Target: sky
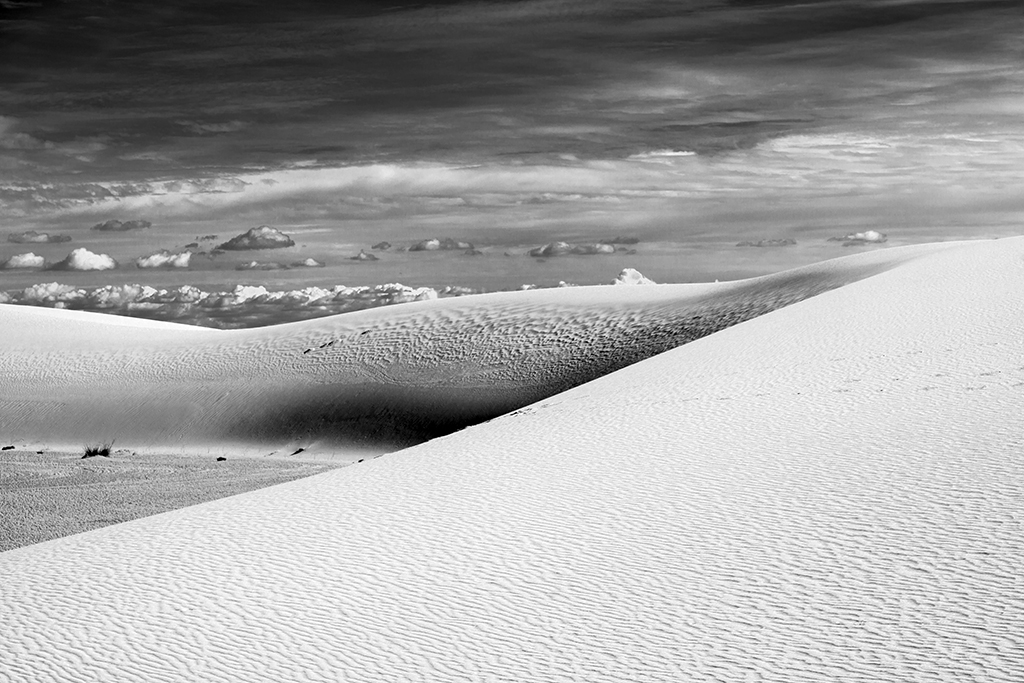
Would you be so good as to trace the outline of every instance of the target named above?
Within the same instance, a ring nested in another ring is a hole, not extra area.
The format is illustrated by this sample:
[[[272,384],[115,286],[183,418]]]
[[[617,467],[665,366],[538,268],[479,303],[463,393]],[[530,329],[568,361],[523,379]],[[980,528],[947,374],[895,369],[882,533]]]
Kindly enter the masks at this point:
[[[1024,200],[1024,13],[1018,0],[925,1],[909,0],[530,0],[421,2],[235,1],[1,0],[0,5],[0,233],[33,229],[68,234],[73,243],[35,248],[56,262],[74,246],[102,249],[124,264],[155,249],[178,249],[202,233],[232,235],[265,223],[296,237],[295,255],[323,260],[319,281],[369,284],[401,278],[411,285],[470,284],[495,288],[539,280],[608,281],[630,264],[665,282],[751,276],[847,253],[828,237],[878,229],[897,244],[1018,234]],[[475,258],[419,260],[391,253],[355,272],[348,258],[382,239],[396,244],[445,235],[470,241],[484,253]],[[556,240],[590,243],[624,234],[641,240],[635,256],[565,257],[545,266],[523,256],[525,249]],[[187,273],[144,274],[163,282],[232,281],[235,261],[207,259]],[[110,219],[152,221],[152,228],[123,235],[96,234],[89,226]],[[0,290],[47,279],[45,274],[0,272]],[[795,248],[736,248],[737,241],[787,238],[797,241]],[[127,267],[104,278],[138,281],[143,275]],[[2,244],[0,260],[25,251],[25,245]],[[288,271],[283,280],[315,277]]]

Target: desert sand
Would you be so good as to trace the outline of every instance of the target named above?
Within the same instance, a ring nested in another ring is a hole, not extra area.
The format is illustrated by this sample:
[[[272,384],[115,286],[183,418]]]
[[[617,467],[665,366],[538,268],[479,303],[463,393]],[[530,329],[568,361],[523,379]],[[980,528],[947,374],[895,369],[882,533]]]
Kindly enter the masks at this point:
[[[0,361],[0,415],[4,416],[4,437],[16,445],[74,450],[87,443],[116,441],[130,449],[177,454],[251,453],[286,454],[301,448],[309,455],[352,460],[418,443],[530,404],[713,332],[865,277],[948,245],[869,253],[758,278],[727,283],[627,287],[606,286],[499,293],[367,310],[320,319],[248,330],[213,330],[78,312],[0,305],[0,325],[18,333],[7,337]]]
[[[108,457],[83,458],[82,451],[72,453],[7,450],[0,453],[0,551],[40,542],[195,504],[318,473],[337,466],[330,463],[315,463],[292,458],[204,458],[134,453],[125,449],[115,449]]]
[[[395,439],[420,438],[536,397],[533,404],[420,445],[318,475],[0,554],[0,678],[15,681],[823,681],[1018,681],[1024,668],[1024,502],[1024,417],[1024,238],[882,250],[752,281],[703,286],[648,286],[529,292],[415,304],[235,334],[0,307],[4,325],[30,330],[15,343],[6,336],[0,410],[26,442],[109,434],[187,450],[221,443],[309,444],[313,449],[385,448],[384,434],[413,415],[420,420]],[[354,416],[343,431],[328,417]],[[668,346],[714,331],[677,349]]]

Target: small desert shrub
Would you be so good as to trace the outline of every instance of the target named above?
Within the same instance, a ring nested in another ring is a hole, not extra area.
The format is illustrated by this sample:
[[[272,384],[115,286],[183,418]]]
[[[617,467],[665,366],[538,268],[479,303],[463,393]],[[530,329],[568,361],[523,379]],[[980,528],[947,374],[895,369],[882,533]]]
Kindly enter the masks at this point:
[[[111,450],[113,443],[109,444],[95,445],[85,447],[85,452],[81,459],[99,456],[108,457],[110,456]]]

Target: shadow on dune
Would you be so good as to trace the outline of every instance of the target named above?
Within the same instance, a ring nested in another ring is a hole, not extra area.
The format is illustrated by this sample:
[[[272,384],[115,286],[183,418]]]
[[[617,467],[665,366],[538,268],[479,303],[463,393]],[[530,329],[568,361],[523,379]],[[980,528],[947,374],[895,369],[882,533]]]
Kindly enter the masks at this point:
[[[70,352],[66,342],[54,341],[48,348],[0,356],[0,411],[11,432],[33,440],[117,439],[127,446],[180,451],[230,444],[259,451],[300,447],[316,452],[387,452],[448,434],[547,398],[676,347],[891,268],[908,258],[873,256],[840,266],[821,264],[752,280],[703,286],[678,285],[541,290],[426,302],[258,329],[186,335],[172,325],[123,345],[118,338],[93,350]],[[75,320],[55,310],[47,323],[72,326]],[[7,325],[27,324],[12,307],[6,307]]]
[[[589,310],[568,305],[546,309],[543,319],[530,312],[505,311],[487,324],[487,333],[463,342],[457,357],[439,367],[424,365],[392,372],[386,381],[372,384],[337,383],[280,388],[264,399],[270,409],[247,414],[225,425],[231,438],[258,441],[320,442],[383,451],[414,445],[508,413],[687,343],[885,270],[882,266],[845,272],[793,271],[729,286],[726,290],[679,302],[664,303],[644,309]],[[434,339],[452,334],[427,318],[417,328],[415,339],[428,348]],[[519,343],[515,331],[529,330],[530,347]],[[507,360],[507,364],[493,362],[496,356]]]

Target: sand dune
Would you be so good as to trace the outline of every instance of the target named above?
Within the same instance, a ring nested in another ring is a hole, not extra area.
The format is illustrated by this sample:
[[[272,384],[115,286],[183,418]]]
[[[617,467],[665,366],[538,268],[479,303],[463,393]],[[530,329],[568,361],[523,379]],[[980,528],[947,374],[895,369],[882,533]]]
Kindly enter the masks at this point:
[[[0,360],[0,406],[5,438],[14,443],[68,449],[90,442],[115,440],[127,448],[189,453],[229,449],[287,452],[303,447],[310,454],[355,458],[424,441],[548,397],[697,338],[950,246],[946,244],[891,250],[842,259],[766,277],[724,284],[598,287],[502,293],[403,305],[260,329],[216,331],[63,311],[0,306],[0,323],[9,331]]]
[[[904,252],[896,261],[846,260],[810,274],[816,283],[871,265],[887,270],[664,353],[514,413],[407,450],[302,480],[0,554],[0,679],[15,681],[396,681],[1019,681],[1024,667],[1024,566],[1022,412],[1024,397],[1024,238]],[[495,307],[566,317],[556,292],[550,300],[492,298]],[[452,309],[430,305],[407,309],[405,325],[427,319],[436,331],[451,323]],[[330,340],[323,327],[296,325],[284,339]],[[209,353],[225,334],[196,332],[197,358]],[[642,310],[679,310],[670,290],[656,289],[664,298]],[[255,358],[273,344],[254,335],[244,341]],[[694,288],[693,297],[720,297],[720,288]],[[435,370],[428,381],[441,387],[453,379]]]

